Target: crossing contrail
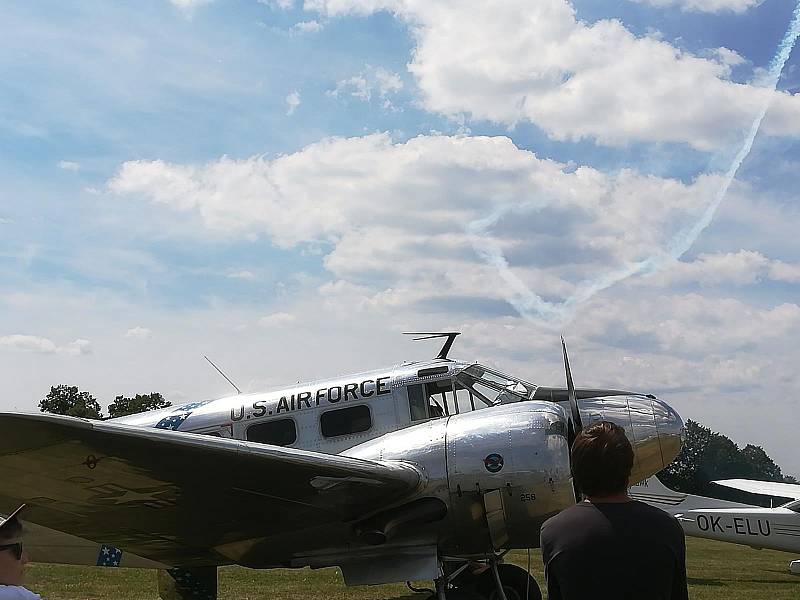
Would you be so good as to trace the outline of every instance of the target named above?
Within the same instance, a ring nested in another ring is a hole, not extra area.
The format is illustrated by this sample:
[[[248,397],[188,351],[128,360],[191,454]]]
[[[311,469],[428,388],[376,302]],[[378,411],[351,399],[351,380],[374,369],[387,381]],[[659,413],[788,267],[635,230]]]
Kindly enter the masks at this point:
[[[741,147],[724,176],[720,187],[714,197],[698,220],[674,236],[664,252],[641,261],[632,262],[581,285],[574,294],[562,302],[548,302],[533,291],[511,270],[499,244],[491,238],[488,229],[510,209],[498,209],[489,217],[471,222],[466,229],[474,238],[473,245],[476,251],[487,264],[496,268],[501,277],[510,288],[507,300],[523,317],[540,321],[567,320],[577,305],[588,300],[601,291],[633,276],[656,272],[671,262],[680,258],[690,249],[702,233],[711,223],[719,207],[726,196],[741,166],[750,153],[763,121],[770,106],[773,95],[768,94],[754,119]],[[800,36],[800,2],[797,3],[787,30],[762,80],[762,87],[772,92],[776,91],[783,70]]]

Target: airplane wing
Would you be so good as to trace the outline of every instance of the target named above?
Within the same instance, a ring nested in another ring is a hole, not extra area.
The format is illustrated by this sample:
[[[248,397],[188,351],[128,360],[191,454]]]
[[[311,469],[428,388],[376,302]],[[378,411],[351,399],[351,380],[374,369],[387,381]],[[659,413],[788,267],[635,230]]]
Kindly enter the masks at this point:
[[[334,541],[342,543],[353,526],[349,522],[414,493],[421,477],[410,464],[377,462],[206,436],[53,415],[0,413],[0,512],[27,502],[26,521],[99,543],[108,544],[167,565],[193,566],[245,562],[248,547],[272,547],[271,538],[299,540],[307,549],[319,541],[320,530],[339,537]]]
[[[713,483],[723,486],[751,493],[786,498],[791,498],[795,500],[800,500],[800,484],[793,484],[742,479],[715,480]]]

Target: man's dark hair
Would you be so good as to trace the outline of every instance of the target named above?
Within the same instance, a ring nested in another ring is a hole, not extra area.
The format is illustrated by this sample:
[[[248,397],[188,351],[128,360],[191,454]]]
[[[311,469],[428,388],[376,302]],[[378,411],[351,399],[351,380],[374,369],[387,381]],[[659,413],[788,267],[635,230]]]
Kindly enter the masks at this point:
[[[16,517],[12,517],[9,521],[3,522],[0,528],[0,543],[4,543],[21,538],[23,530],[22,525]]]
[[[626,491],[634,459],[634,453],[630,442],[626,436],[623,428],[608,421],[602,421],[586,427],[576,437],[571,450],[571,458],[573,475],[580,490],[587,496],[606,496]]]

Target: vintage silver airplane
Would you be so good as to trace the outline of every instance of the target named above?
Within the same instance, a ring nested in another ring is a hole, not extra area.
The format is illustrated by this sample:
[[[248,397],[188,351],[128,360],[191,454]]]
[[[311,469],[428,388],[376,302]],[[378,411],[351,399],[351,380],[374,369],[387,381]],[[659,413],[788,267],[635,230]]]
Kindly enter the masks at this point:
[[[669,489],[655,475],[632,486],[630,495],[636,499],[644,501],[673,515],[678,519],[687,535],[745,545],[760,549],[765,548],[800,554],[800,485],[742,479],[721,480],[714,483],[751,493],[791,499],[788,503],[772,508],[767,508],[677,492]],[[800,576],[800,559],[789,562],[789,571]]]
[[[0,512],[7,514],[23,502],[32,536],[44,541],[30,546],[32,560],[158,568],[161,597],[216,598],[217,566],[236,564],[258,569],[339,566],[348,585],[433,579],[439,599],[468,590],[484,598],[541,598],[538,586],[525,570],[499,561],[507,550],[539,547],[539,527],[545,519],[576,502],[569,462],[570,441],[582,425],[604,419],[623,425],[636,451],[632,482],[642,481],[668,465],[680,451],[683,421],[671,407],[653,396],[614,390],[574,389],[563,339],[567,388],[542,387],[478,364],[447,358],[457,332],[421,336],[447,338],[436,359],[253,394],[239,394],[106,421],[96,421],[42,414],[0,414]]]

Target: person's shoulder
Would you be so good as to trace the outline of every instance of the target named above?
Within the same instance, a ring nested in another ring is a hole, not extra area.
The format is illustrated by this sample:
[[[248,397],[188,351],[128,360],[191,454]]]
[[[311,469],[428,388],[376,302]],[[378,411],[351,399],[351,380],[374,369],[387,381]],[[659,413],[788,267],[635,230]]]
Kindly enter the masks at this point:
[[[40,596],[21,586],[12,586],[0,585],[0,600],[41,600]]]
[[[585,514],[586,510],[591,508],[591,506],[585,503],[578,503],[561,511],[544,522],[541,529],[543,533],[547,529],[556,529],[581,518]]]
[[[644,518],[646,518],[656,523],[662,524],[664,527],[671,528],[675,528],[682,531],[682,529],[677,519],[673,516],[661,509],[650,505],[644,502],[635,499],[631,504],[635,511]]]

